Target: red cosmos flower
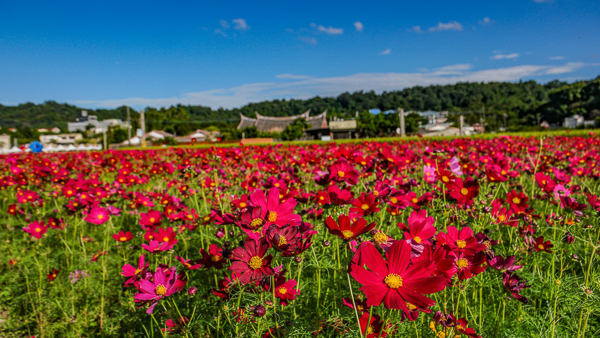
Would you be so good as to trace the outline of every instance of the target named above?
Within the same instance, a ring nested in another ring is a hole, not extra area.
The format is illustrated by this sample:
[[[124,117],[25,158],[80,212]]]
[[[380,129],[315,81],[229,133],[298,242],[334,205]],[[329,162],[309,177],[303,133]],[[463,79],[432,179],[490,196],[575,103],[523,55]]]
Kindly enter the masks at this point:
[[[530,286],[526,284],[526,281],[523,281],[522,278],[515,273],[509,272],[503,272],[503,284],[505,288],[514,298],[523,303],[528,303],[529,299],[524,296],[520,294],[520,291],[526,288],[529,288]]]
[[[280,227],[286,225],[299,225],[301,222],[301,216],[292,213],[297,203],[295,199],[291,198],[280,204],[279,196],[280,192],[278,188],[271,188],[268,193],[268,198],[265,198],[264,192],[261,190],[256,190],[251,196],[251,203],[253,207],[258,207],[262,210],[266,211],[265,225],[275,224]]]
[[[119,242],[125,242],[129,241],[133,239],[133,236],[131,232],[118,231],[120,232],[118,234],[114,234],[112,235],[113,239],[114,239]]]
[[[147,244],[142,244],[142,248],[150,252],[150,253],[154,253],[171,250],[176,242],[178,240],[175,240],[171,242],[163,242],[162,244],[157,240],[152,240]]]
[[[331,202],[328,191],[320,190],[314,196],[315,203],[322,206],[324,205],[331,204]]]
[[[495,223],[499,224],[503,224],[508,226],[517,227],[520,220],[510,217],[513,216],[513,210],[509,209],[503,207],[499,199],[492,202],[492,216],[496,217]]]
[[[504,258],[501,256],[496,256],[489,260],[488,261],[489,266],[502,272],[507,272],[515,271],[521,269],[521,267],[523,266],[514,264],[515,262],[515,256],[511,256]]]
[[[172,267],[167,270],[168,278],[165,276],[165,272],[159,267],[153,277],[153,281],[142,279],[139,281],[138,292],[134,297],[135,302],[152,303],[147,310],[147,314],[152,314],[155,306],[159,300],[181,290],[182,286],[178,281],[178,276],[174,267]]]
[[[447,186],[452,183],[457,179],[456,176],[454,176],[452,172],[444,168],[442,168],[438,166],[438,167],[435,173],[438,180],[439,180],[444,183],[443,184]]]
[[[234,200],[230,203],[233,210],[233,207],[243,210],[248,207],[250,203],[249,200],[249,196],[246,194],[242,194],[241,197]]]
[[[385,332],[383,327],[383,323],[378,315],[372,315],[371,317],[369,313],[365,312],[360,318],[359,322],[361,327],[362,335],[367,338],[372,338],[387,337],[387,333]],[[369,317],[371,318],[369,322]]]
[[[203,258],[197,261],[202,264],[203,268],[207,269],[211,267],[215,267],[217,269],[223,269],[223,263],[225,260],[222,254],[222,250],[215,244],[210,244],[208,252],[201,248],[200,253],[202,254]]]
[[[109,214],[107,210],[101,207],[93,207],[85,219],[85,221],[98,225],[100,225],[106,223],[109,219],[110,218]]]
[[[537,252],[542,251],[549,252],[547,253],[552,253],[552,252],[551,248],[553,248],[553,244],[549,241],[544,241],[544,238],[545,237],[541,236],[536,238],[535,239],[534,247]]]
[[[328,216],[325,222],[326,227],[330,233],[344,240],[350,241],[355,239],[359,236],[368,232],[374,228],[376,224],[373,222],[367,225],[367,221],[362,217],[351,223],[351,218],[343,214],[339,216],[337,224],[331,216]]]
[[[91,262],[95,262],[102,256],[106,255],[107,253],[107,251],[98,251],[97,253],[92,256],[91,261]]]
[[[280,299],[283,306],[286,306],[288,301],[292,301],[295,300],[297,294],[299,294],[299,291],[295,289],[297,282],[293,279],[286,281],[284,276],[279,276],[275,281],[275,297]]]
[[[357,295],[354,300],[354,301],[350,298],[343,298],[342,300],[343,304],[351,308],[351,309],[355,309],[355,305],[356,307],[356,311],[357,311],[359,315],[361,315],[365,312],[369,312],[370,307],[367,304],[366,299],[361,300],[359,296]]]
[[[364,192],[359,198],[354,200],[355,201],[351,204],[355,207],[350,208],[350,212],[352,212],[362,216],[367,216],[380,210],[377,206],[380,204],[376,200],[375,196],[371,193],[367,195]]]
[[[468,324],[468,321],[464,318],[459,318],[461,319],[458,319],[455,327],[457,332],[463,335],[465,335],[472,338],[481,338],[481,336],[477,335],[474,329],[472,328],[467,328]]]
[[[434,236],[437,230],[433,225],[435,221],[433,217],[428,217],[426,210],[420,210],[418,211],[413,211],[408,218],[409,232],[404,232],[405,239],[410,239],[419,244],[428,245],[432,244],[427,240]]]
[[[480,252],[473,256],[467,254],[463,252],[450,252],[449,257],[453,259],[458,272],[459,279],[462,280],[469,279],[482,272],[485,271],[485,267],[481,265],[486,262],[486,256],[484,252]]]
[[[343,189],[340,189],[337,185],[330,185],[328,188],[328,194],[331,202],[336,205],[343,205],[350,204],[354,200],[351,192],[347,190]]]
[[[351,186],[358,184],[359,172],[348,161],[344,159],[340,159],[333,164],[329,169],[329,177],[331,181],[344,182]]]
[[[513,190],[507,194],[507,200],[506,200],[510,205],[511,210],[512,210],[516,213],[524,212],[529,206],[526,202],[529,200],[527,196],[521,192],[517,192]]]
[[[486,246],[483,244],[479,244],[474,236],[471,228],[465,227],[459,232],[457,228],[450,225],[447,229],[447,234],[441,232],[437,234],[436,239],[440,245],[444,245],[448,247],[452,250],[463,252],[469,255],[472,255],[478,252],[485,250]]]
[[[456,178],[455,181],[448,185],[449,190],[449,194],[452,198],[456,200],[457,204],[464,205],[471,205],[474,203],[473,199],[478,195],[479,191],[479,187],[478,183],[474,181],[471,177],[468,177],[464,182],[462,178]]]
[[[576,212],[580,212],[586,209],[588,205],[578,203],[575,199],[568,196],[560,196],[560,199],[561,207],[565,209],[571,210]]]
[[[193,270],[198,269],[203,266],[201,265],[203,264],[199,264],[199,261],[186,260],[186,259],[176,256],[174,257],[179,261],[188,269]]]
[[[22,209],[21,211],[17,204],[12,204],[10,205],[9,206],[7,212],[11,215],[15,216],[18,213],[23,213]]]
[[[539,186],[547,193],[549,193],[553,192],[555,186],[557,185],[555,181],[552,180],[550,176],[543,173],[535,173],[534,177]]]
[[[29,224],[28,226],[23,228],[23,231],[29,233],[31,237],[34,237],[38,239],[41,239],[43,235],[47,232],[48,226],[45,225],[43,221],[42,222],[38,221],[34,221],[34,222]]]
[[[411,264],[410,253],[412,247],[405,241],[394,241],[388,253],[388,263],[384,260],[374,246],[367,242],[356,254],[361,256],[358,260],[354,259],[349,269],[349,273],[362,285],[360,290],[364,292],[369,306],[378,306],[383,302],[387,309],[399,309],[409,312],[411,307],[428,308],[436,303],[424,295],[438,292],[444,289],[446,285],[446,279],[442,276],[430,276],[434,270],[434,263],[430,261],[423,261]],[[369,270],[364,269],[363,265],[367,266]]]
[[[152,227],[153,228],[160,225],[161,223],[162,218],[162,214],[160,211],[154,210],[150,210],[146,213],[140,213],[140,220],[139,222],[141,226],[142,224],[142,228],[148,227]]]
[[[299,227],[291,226],[287,226],[280,228],[272,224],[268,229],[266,233],[266,238],[269,244],[275,249],[279,251],[286,251],[295,246],[302,237],[299,233]]]
[[[122,268],[122,275],[125,277],[130,277],[125,283],[125,285],[133,284],[137,279],[141,277],[141,275],[145,273],[149,263],[145,262],[145,255],[140,256],[137,268],[129,264],[124,265]]]
[[[444,276],[449,282],[451,278],[458,270],[454,263],[454,259],[452,257],[448,257],[447,251],[442,246],[438,246],[434,251],[431,246],[424,246],[423,251],[418,257],[410,257],[414,263],[425,260],[428,261],[433,261],[435,265],[433,270],[432,276]]]
[[[177,244],[176,234],[172,228],[170,227],[169,227],[165,229],[159,227],[157,232],[155,232],[156,239],[160,242],[167,242],[171,244]]]
[[[60,271],[54,268],[50,274],[47,274],[47,281],[49,281],[50,282],[55,280],[59,272]]]
[[[270,266],[272,255],[265,256],[266,251],[269,249],[269,244],[267,243],[265,238],[261,238],[257,241],[250,239],[246,240],[243,247],[239,247],[234,250],[231,258],[233,261],[229,269],[238,274],[239,280],[243,283],[260,280],[265,276],[271,276],[275,274],[274,270]]]
[[[587,199],[590,206],[592,208],[597,211],[600,211],[600,200],[598,197],[598,196],[591,194],[587,194]]]

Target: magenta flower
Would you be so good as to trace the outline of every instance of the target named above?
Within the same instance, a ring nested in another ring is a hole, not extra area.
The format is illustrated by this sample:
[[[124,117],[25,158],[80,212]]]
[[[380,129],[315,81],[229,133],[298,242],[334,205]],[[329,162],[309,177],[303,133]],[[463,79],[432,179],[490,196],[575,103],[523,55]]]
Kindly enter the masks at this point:
[[[143,279],[139,280],[138,289],[141,292],[134,295],[135,302],[147,303],[151,304],[147,310],[146,309],[147,314],[152,314],[155,306],[159,300],[172,294],[180,290],[178,280],[178,276],[174,267],[170,267],[167,271],[170,275],[168,279],[166,277],[162,269],[158,268],[153,277],[153,281]]]
[[[129,264],[124,265],[122,268],[122,275],[125,277],[130,277],[125,283],[126,285],[133,284],[146,270],[149,264],[145,260],[145,255],[140,256],[137,268]]]
[[[23,228],[23,231],[29,233],[31,237],[34,237],[38,239],[41,239],[43,235],[47,232],[48,226],[47,226],[42,222],[38,221],[34,221],[34,222],[29,224],[28,226]]]
[[[98,225],[100,225],[106,223],[109,219],[110,218],[109,214],[107,210],[101,207],[93,207],[85,219],[85,221]]]
[[[299,215],[293,214],[294,208],[297,203],[295,199],[291,198],[280,204],[280,192],[278,188],[271,188],[268,193],[268,198],[266,198],[262,190],[257,190],[250,196],[252,206],[261,208],[259,210],[266,210],[266,217],[264,226],[268,226],[273,223],[279,227],[287,225],[298,226],[301,222],[301,218]]]

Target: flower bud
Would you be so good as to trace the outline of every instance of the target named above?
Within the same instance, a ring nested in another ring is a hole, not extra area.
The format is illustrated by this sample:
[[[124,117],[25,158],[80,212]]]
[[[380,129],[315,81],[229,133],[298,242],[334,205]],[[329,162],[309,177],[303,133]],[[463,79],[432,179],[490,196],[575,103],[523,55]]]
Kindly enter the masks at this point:
[[[571,235],[573,234],[567,233],[563,238],[564,243],[571,244],[573,243],[575,239],[574,236]]]
[[[328,247],[330,246],[330,242],[328,241],[323,241],[323,246]]]
[[[261,317],[265,315],[266,313],[266,308],[262,305],[256,305],[254,308],[254,315],[257,317]]]
[[[302,261],[302,257],[298,256],[297,256],[293,259],[295,259],[296,263],[300,263]]]
[[[190,287],[187,292],[189,293],[187,294],[191,296],[195,294],[197,290],[196,287]]]

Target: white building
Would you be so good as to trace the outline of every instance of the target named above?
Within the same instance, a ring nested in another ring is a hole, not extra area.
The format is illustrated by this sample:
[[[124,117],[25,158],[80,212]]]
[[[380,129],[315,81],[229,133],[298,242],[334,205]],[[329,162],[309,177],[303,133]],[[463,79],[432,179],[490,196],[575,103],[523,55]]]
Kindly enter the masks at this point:
[[[127,127],[127,123],[125,123],[119,119],[110,119],[99,121],[95,115],[88,115],[86,110],[82,110],[80,117],[76,118],[76,122],[68,122],[68,131],[71,132],[81,131],[85,131],[88,125],[92,125],[94,134],[102,133],[108,130],[109,127],[114,126],[120,126]]]
[[[46,135],[40,135],[40,142],[44,145],[53,143],[60,144],[73,144],[83,139],[82,134],[78,133],[73,133],[69,134],[58,134],[54,135],[50,134]]]
[[[0,135],[0,149],[7,150],[9,150],[11,147],[11,138],[9,135],[3,134],[4,135]]]

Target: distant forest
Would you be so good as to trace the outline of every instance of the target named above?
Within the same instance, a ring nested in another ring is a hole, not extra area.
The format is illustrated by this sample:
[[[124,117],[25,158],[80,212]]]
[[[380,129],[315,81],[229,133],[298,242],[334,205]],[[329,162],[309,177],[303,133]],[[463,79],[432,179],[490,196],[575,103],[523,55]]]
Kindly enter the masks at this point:
[[[455,121],[459,113],[464,114],[466,123],[481,122],[483,117],[490,131],[506,126],[508,130],[523,130],[535,128],[543,121],[553,124],[561,124],[565,117],[578,114],[589,120],[600,118],[600,76],[593,80],[569,83],[556,80],[543,84],[533,81],[477,83],[461,83],[450,85],[419,86],[378,94],[372,91],[364,92],[344,93],[336,97],[316,97],[305,100],[274,100],[248,104],[240,108],[214,110],[208,107],[179,105],[166,108],[146,108],[147,130],[160,129],[180,135],[186,134],[196,129],[212,126],[224,131],[232,132],[239,121],[239,113],[252,117],[257,113],[268,116],[288,116],[302,113],[310,109],[312,116],[328,110],[328,117],[351,118],[358,116],[359,127],[365,136],[377,136],[396,129],[398,116],[374,116],[368,113],[369,109],[378,108],[383,111],[400,108],[406,111],[450,111],[450,121]],[[16,106],[0,106],[0,127],[24,127],[29,128],[58,127],[65,130],[68,122],[79,116],[82,109],[86,109],[89,114],[97,115],[100,120],[111,118],[126,119],[126,108],[106,109],[89,109],[48,101],[42,104],[27,103]],[[132,122],[136,128],[140,112],[131,109]]]

